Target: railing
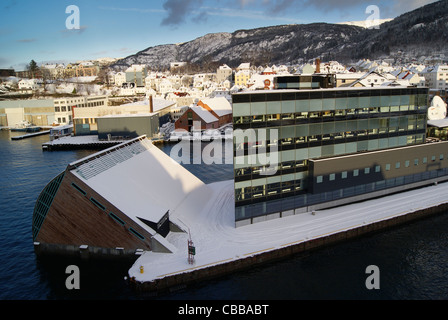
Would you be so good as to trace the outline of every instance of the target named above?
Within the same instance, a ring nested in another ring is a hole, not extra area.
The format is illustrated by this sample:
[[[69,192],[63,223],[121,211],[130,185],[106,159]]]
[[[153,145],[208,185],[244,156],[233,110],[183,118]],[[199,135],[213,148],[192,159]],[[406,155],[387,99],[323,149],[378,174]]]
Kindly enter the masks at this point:
[[[146,151],[153,145],[146,137],[140,137],[131,141],[95,154],[88,158],[76,163],[72,164],[70,170],[74,170],[77,174],[86,180],[90,179],[108,170],[113,167],[130,159],[133,157]]]

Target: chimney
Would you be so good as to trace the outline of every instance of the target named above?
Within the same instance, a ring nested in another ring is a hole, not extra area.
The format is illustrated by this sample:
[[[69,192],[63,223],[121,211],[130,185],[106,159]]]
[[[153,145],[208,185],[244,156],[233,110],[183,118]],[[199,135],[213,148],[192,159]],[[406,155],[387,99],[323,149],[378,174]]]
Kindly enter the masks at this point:
[[[315,73],[317,73],[317,74],[321,72],[320,67],[320,60],[318,57],[316,60],[316,69]]]
[[[153,110],[153,96],[151,95],[150,94],[149,99],[150,113],[151,113],[155,112]]]

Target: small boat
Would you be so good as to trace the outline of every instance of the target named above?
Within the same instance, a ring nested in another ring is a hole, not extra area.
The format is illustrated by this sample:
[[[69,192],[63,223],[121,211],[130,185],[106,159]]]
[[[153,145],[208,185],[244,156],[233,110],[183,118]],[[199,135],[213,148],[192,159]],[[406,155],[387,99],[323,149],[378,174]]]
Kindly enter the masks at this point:
[[[36,132],[40,131],[41,128],[37,126],[33,126],[32,124],[27,121],[23,120],[23,121],[15,125],[15,127],[9,129],[11,130],[9,131],[26,132]]]
[[[73,132],[73,126],[71,123],[70,125],[66,125],[57,127],[54,127],[50,129],[50,141],[52,141],[61,137],[68,136],[72,134]]]

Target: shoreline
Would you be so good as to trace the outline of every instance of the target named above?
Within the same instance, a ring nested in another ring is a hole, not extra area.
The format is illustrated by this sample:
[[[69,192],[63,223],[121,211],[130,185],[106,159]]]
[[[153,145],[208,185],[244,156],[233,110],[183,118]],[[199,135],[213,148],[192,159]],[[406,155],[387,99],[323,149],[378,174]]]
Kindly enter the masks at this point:
[[[187,264],[186,242],[187,236],[178,235],[182,240],[173,241],[179,250],[171,255],[158,253],[144,252],[129,270],[130,286],[138,291],[160,293],[186,287],[190,285],[244,270],[267,263],[289,258],[294,255],[318,249],[392,228],[448,211],[448,182],[435,185],[363,202],[320,211],[314,214],[306,213],[238,228],[233,233],[226,229],[220,228],[225,233],[237,239],[224,238],[219,239],[222,235],[214,231],[216,236],[215,251],[223,252],[218,260],[213,252],[213,245],[204,240],[200,240],[196,249],[197,257],[194,265]],[[416,194],[424,194],[426,199],[416,202],[410,201],[402,202],[406,199],[415,199]],[[380,203],[394,203],[394,207],[379,213],[383,208]],[[240,231],[253,234],[248,236],[246,242],[244,236],[237,237]],[[263,238],[267,239],[276,235],[278,239],[268,242],[263,242]],[[263,232],[270,229],[275,230],[270,234],[261,236]],[[226,241],[229,248],[233,246],[233,250],[227,250],[224,246]],[[326,225],[321,224],[323,220],[328,220]],[[343,214],[350,211],[352,216]],[[235,247],[235,243],[239,243],[239,247]],[[192,231],[194,241],[195,231]],[[353,215],[360,216],[355,219]],[[212,198],[212,202],[217,199]]]

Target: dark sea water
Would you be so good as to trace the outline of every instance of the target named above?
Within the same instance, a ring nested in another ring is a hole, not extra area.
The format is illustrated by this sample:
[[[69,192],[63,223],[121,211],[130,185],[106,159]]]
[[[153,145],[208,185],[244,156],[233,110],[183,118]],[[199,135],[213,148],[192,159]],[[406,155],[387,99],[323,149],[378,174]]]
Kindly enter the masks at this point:
[[[125,280],[132,261],[79,261],[68,258],[55,257],[46,259],[37,259],[34,252],[31,231],[32,215],[35,201],[47,183],[66,168],[67,164],[89,155],[93,151],[70,151],[42,152],[41,144],[48,141],[48,135],[13,142],[9,136],[16,134],[0,130],[0,300],[103,300],[107,299],[132,300],[303,300],[319,299],[344,300],[348,299],[365,300],[448,300],[448,214],[443,214],[361,238],[302,254],[280,261],[198,284],[178,291],[157,296],[133,291]],[[206,182],[232,179],[232,165],[206,166],[191,165],[186,167]],[[64,284],[68,276],[65,272],[66,267],[73,264],[80,268],[80,290],[68,290]],[[366,289],[366,268],[370,265],[376,265],[380,271],[379,280],[380,288],[376,290]],[[165,146],[167,154],[172,146]]]

